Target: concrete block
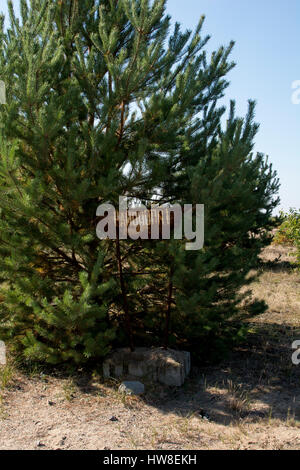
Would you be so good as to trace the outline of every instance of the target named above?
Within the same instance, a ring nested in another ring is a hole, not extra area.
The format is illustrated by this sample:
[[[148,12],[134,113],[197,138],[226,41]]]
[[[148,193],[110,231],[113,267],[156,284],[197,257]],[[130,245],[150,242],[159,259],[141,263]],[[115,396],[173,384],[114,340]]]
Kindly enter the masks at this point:
[[[191,365],[190,360],[190,353],[185,351],[178,351],[169,349],[157,348],[138,348],[133,352],[125,348],[121,348],[110,354],[103,364],[103,374],[105,378],[110,377],[118,378],[122,377],[128,380],[133,380],[141,378],[151,382],[158,382],[170,386],[182,386],[190,370]]]

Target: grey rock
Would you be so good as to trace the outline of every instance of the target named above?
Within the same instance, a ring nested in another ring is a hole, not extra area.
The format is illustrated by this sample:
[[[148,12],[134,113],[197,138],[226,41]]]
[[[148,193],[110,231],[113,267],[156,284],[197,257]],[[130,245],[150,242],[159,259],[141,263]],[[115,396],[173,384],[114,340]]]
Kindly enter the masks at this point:
[[[125,381],[120,385],[119,390],[120,393],[124,393],[127,395],[141,395],[144,393],[145,389],[144,384],[138,381]]]
[[[36,444],[37,447],[45,447],[45,444],[44,444],[39,441],[37,441]]]
[[[63,436],[59,444],[59,445],[63,446],[64,445],[67,438],[66,436]]]
[[[112,416],[109,420],[113,422],[117,422],[118,420],[118,418],[114,416]]]

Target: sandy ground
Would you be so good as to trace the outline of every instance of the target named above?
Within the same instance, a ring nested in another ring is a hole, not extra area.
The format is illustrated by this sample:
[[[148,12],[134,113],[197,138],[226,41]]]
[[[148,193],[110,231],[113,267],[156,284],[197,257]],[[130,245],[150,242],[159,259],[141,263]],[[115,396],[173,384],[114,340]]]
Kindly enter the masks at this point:
[[[33,368],[25,373],[10,365],[0,370],[1,399],[0,404],[0,449],[154,449],[158,450],[205,449],[300,449],[300,366],[293,365],[291,360],[293,340],[300,339],[300,277],[289,264],[288,249],[280,247],[269,247],[264,254],[263,276],[252,287],[254,296],[266,300],[269,304],[269,311],[250,321],[251,331],[247,343],[235,350],[228,359],[216,366],[204,368],[195,368],[184,386],[180,389],[147,385],[144,398],[123,397],[117,392],[118,382],[104,382],[97,373],[88,375],[81,371],[72,377],[63,376],[59,371],[49,374],[41,369]]]

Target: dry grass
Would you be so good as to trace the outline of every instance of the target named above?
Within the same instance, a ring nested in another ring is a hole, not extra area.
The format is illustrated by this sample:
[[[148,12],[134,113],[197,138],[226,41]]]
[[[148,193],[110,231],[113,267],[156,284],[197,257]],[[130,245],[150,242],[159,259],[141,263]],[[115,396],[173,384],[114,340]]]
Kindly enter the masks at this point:
[[[88,376],[81,372],[71,378],[58,373],[50,375],[39,368],[34,368],[27,374],[8,368],[0,370],[0,380],[3,396],[0,449],[36,449],[38,441],[43,449],[188,449],[300,449],[300,366],[293,366],[291,344],[296,339],[300,339],[300,278],[290,263],[289,248],[271,245],[263,254],[262,277],[252,285],[253,297],[265,300],[270,305],[267,312],[251,320],[249,325],[250,333],[247,343],[238,348],[219,365],[193,370],[190,378],[181,389],[160,386],[148,387],[144,398],[122,396],[117,391],[118,381],[103,381],[97,372]]]
[[[252,284],[253,295],[258,298],[264,300],[268,305],[268,310],[266,314],[261,316],[254,321],[261,323],[272,323],[280,325],[289,325],[294,328],[300,327],[300,277],[292,262],[293,258],[288,254],[296,250],[290,247],[285,247],[273,245],[265,249],[262,256],[262,260],[265,264],[262,268],[262,273],[258,281]]]
[[[10,363],[4,366],[2,364],[0,367],[0,419],[4,419],[5,417],[5,399],[8,392],[10,386],[12,385],[16,372],[15,368],[11,360],[10,359]]]

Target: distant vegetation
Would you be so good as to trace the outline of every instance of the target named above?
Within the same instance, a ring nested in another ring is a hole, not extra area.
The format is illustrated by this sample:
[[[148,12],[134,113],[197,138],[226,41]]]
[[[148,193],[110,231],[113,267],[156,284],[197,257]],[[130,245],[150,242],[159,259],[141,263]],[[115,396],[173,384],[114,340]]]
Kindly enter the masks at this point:
[[[300,271],[300,210],[293,209],[289,209],[291,210],[287,213],[281,212],[281,217],[283,221],[279,228],[278,232],[276,233],[274,241],[276,244],[289,245],[293,245],[297,250],[297,265]]]

